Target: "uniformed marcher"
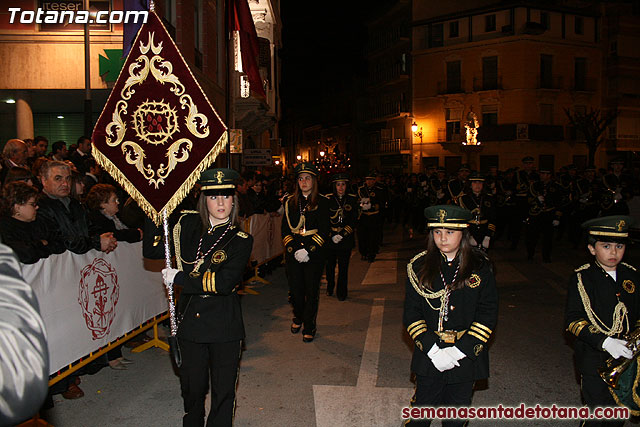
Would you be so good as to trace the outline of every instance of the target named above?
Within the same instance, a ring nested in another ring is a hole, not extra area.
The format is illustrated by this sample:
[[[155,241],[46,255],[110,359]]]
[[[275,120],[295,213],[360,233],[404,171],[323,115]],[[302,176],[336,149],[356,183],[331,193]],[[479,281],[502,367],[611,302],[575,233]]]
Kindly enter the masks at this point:
[[[638,382],[636,362],[619,375],[618,390],[611,389],[599,374],[599,368],[608,371],[627,359],[632,359],[633,353],[626,336],[636,330],[636,334],[632,341],[637,341],[640,324],[640,276],[635,267],[622,261],[625,251],[632,219],[627,216],[610,216],[592,219],[582,224],[588,233],[588,250],[594,257],[593,261],[576,269],[571,277],[568,290],[565,320],[566,330],[577,337],[574,344],[575,360],[581,379],[581,390],[584,401],[589,408],[614,406],[618,404],[637,408],[638,396],[633,384]],[[605,421],[584,420],[582,425],[588,426],[613,425],[623,426],[625,420]],[[604,378],[614,378],[605,374]]]
[[[537,173],[533,170],[534,160],[532,156],[527,156],[522,159],[523,168],[514,172],[512,187],[515,191],[514,195],[515,203],[514,214],[509,225],[511,237],[511,250],[516,250],[519,241],[522,228],[529,214],[529,190],[532,183],[539,180]]]
[[[232,169],[210,169],[202,173],[200,178],[201,190],[197,211],[184,212],[173,230],[173,238],[177,268],[162,269],[162,273],[167,283],[182,286],[178,310],[181,319],[177,334],[182,356],[182,364],[180,368],[180,380],[185,412],[183,426],[204,426],[205,400],[211,382],[211,407],[206,426],[232,426],[235,407],[235,393],[241,348],[241,342],[245,336],[239,296],[236,291],[240,283],[252,250],[253,238],[241,230],[237,225],[238,204],[235,195],[235,180],[240,176]]]
[[[601,181],[596,179],[595,173],[596,171],[595,167],[590,166],[585,169],[583,177],[577,179],[574,189],[573,196],[575,203],[575,209],[573,215],[573,220],[569,227],[570,233],[570,240],[573,244],[576,249],[583,238],[583,231],[581,224],[590,219],[597,217],[599,211],[598,198],[601,191]]]
[[[427,250],[416,255],[407,266],[408,279],[406,286],[403,321],[411,338],[415,343],[411,367],[416,376],[416,391],[411,403],[413,407],[470,406],[474,381],[489,377],[489,365],[487,345],[497,321],[498,303],[496,284],[490,261],[483,252],[471,247],[468,225],[472,217],[470,211],[454,205],[439,205],[426,208],[425,213],[429,230]],[[465,420],[443,420],[443,426],[464,425]],[[429,425],[431,420],[410,420],[409,425]]]
[[[296,166],[297,187],[293,195],[289,196],[285,203],[285,213],[282,223],[281,232],[286,254],[285,261],[293,311],[293,317],[290,330],[295,335],[302,328],[303,342],[312,342],[316,333],[316,320],[318,309],[320,281],[325,261],[325,249],[329,234],[330,227],[328,205],[328,198],[318,193],[317,169],[312,163],[302,162]]]
[[[551,170],[543,168],[540,171],[540,180],[531,182],[528,195],[529,209],[527,221],[526,235],[527,257],[529,260],[533,259],[538,240],[542,237],[542,258],[544,262],[551,262],[551,256],[554,228],[558,226],[562,214],[560,210],[560,204],[563,196],[562,190],[551,178]]]
[[[629,214],[629,208],[627,202],[633,197],[632,182],[632,178],[624,172],[624,158],[617,158],[611,161],[612,172],[602,177],[602,188],[600,200],[600,208],[601,206],[600,216],[621,215],[625,215]]]
[[[492,238],[496,230],[496,210],[494,197],[486,192],[484,188],[485,179],[482,174],[476,172],[472,172],[468,179],[472,190],[458,199],[459,205],[467,210],[471,211],[472,217],[469,223],[469,229],[471,236],[471,242],[473,246],[483,250],[488,250]]]
[[[347,173],[338,173],[333,176],[332,180],[333,192],[326,196],[329,200],[329,217],[331,224],[330,240],[327,245],[326,277],[327,281],[327,295],[333,295],[335,284],[335,273],[336,261],[338,266],[337,297],[341,302],[347,298],[348,271],[351,252],[355,244],[355,232],[358,216],[358,200],[356,195],[347,193],[349,178]]]
[[[458,204],[458,200],[467,191],[468,179],[470,172],[470,168],[468,164],[462,164],[458,171],[457,177],[450,180],[447,185],[450,200],[452,204]]]
[[[431,182],[431,192],[435,195],[435,199],[433,204],[440,205],[447,204],[449,199],[449,192],[447,186],[448,182],[446,169],[443,167],[438,167],[437,172],[435,176]]]
[[[379,234],[382,233],[383,221],[380,211],[381,207],[384,202],[381,198],[376,185],[376,172],[370,172],[365,178],[365,184],[358,189],[358,197],[361,210],[358,229],[358,238],[359,250],[363,259],[373,263],[379,250],[381,240]]]

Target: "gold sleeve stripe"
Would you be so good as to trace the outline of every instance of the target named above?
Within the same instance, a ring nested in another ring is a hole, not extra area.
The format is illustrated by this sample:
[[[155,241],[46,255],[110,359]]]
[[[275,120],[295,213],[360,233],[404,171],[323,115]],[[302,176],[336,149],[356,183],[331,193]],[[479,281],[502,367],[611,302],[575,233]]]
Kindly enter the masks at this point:
[[[417,329],[425,328],[426,330],[427,326],[426,323],[421,323],[417,325],[409,328],[407,329],[409,334],[410,334],[412,337]]]
[[[472,330],[471,330],[467,333],[470,335],[475,337],[481,341],[485,343],[487,342],[487,339],[484,337],[477,334]]]
[[[488,328],[488,327],[477,322],[473,322],[471,326],[471,327],[475,327],[474,326],[482,330],[484,330],[489,334],[493,333],[492,332],[492,330]]]
[[[207,285],[207,281],[206,279],[209,272],[205,272],[202,277],[202,284],[203,290],[204,292],[208,292]]]
[[[207,278],[206,276],[207,284],[207,288],[209,292],[213,292],[212,284],[211,279],[212,272],[207,272]]]
[[[411,335],[411,338],[415,340],[420,334],[427,331],[427,327],[426,326],[422,326],[422,327],[415,330],[414,331]]]
[[[414,322],[407,327],[407,330],[410,331],[413,327],[418,325],[421,324],[426,324],[426,321],[424,320],[419,320],[415,322]]]
[[[213,293],[217,293],[215,281],[215,272],[214,272],[210,274],[209,278],[210,282],[210,286],[212,290]]]
[[[485,331],[475,327],[472,325],[470,329],[472,331],[473,331],[478,334],[481,335],[487,339],[488,339],[490,338],[490,334],[489,334]]]
[[[496,230],[496,226],[493,224],[489,224],[488,227],[489,230],[494,231]]]
[[[348,225],[344,227],[344,230],[348,233],[352,233],[353,231],[353,229],[349,226]]]
[[[583,319],[582,319],[575,321],[570,324],[568,329],[570,333],[574,334],[574,335],[578,336],[583,328],[589,324],[589,322]]]
[[[322,246],[324,242],[324,241],[320,236],[316,235],[315,235],[311,238],[320,246]]]
[[[283,238],[283,243],[285,246],[289,244],[293,239],[294,238],[290,235],[288,235]]]

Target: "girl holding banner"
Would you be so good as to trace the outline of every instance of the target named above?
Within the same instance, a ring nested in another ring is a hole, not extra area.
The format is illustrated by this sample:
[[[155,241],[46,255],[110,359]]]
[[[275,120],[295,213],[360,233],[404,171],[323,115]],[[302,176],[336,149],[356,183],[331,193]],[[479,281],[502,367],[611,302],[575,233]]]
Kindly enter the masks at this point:
[[[181,320],[177,334],[182,356],[180,379],[185,411],[183,426],[202,426],[205,413],[204,404],[210,381],[212,387],[210,412],[207,425],[232,426],[235,406],[235,389],[241,349],[241,342],[245,335],[239,297],[236,292],[252,250],[253,238],[237,227],[238,202],[235,193],[235,180],[240,176],[232,169],[211,169],[202,173],[199,181],[202,190],[198,203],[198,210],[183,213],[173,231],[177,269],[167,268],[162,270],[163,276],[168,283],[181,286],[182,290],[178,304]]]

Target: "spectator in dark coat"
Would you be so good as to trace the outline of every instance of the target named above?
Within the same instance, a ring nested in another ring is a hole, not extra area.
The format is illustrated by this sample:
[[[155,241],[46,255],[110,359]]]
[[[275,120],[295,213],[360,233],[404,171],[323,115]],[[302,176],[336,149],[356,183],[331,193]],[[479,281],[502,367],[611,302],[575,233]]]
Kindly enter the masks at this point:
[[[27,264],[32,264],[43,258],[47,258],[51,253],[62,253],[65,249],[61,242],[56,241],[47,230],[38,230],[33,225],[37,215],[37,200],[39,193],[36,188],[23,182],[17,181],[8,184],[4,187],[0,221],[0,235],[2,242],[12,248],[22,263]]]
[[[87,195],[85,203],[88,209],[89,229],[90,234],[99,234],[108,232],[112,233],[118,241],[125,241],[131,243],[142,240],[142,230],[138,228],[129,228],[121,221],[117,215],[119,208],[119,200],[116,192],[116,188],[108,184],[96,184]]]

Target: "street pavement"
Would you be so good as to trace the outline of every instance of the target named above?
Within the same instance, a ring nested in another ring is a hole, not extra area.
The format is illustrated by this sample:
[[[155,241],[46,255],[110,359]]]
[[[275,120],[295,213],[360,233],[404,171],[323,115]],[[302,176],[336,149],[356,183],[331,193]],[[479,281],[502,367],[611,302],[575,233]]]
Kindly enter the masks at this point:
[[[402,310],[407,261],[424,247],[424,234],[412,238],[399,226],[386,226],[383,249],[373,264],[362,261],[355,250],[352,256],[349,277],[349,297],[344,303],[326,295],[326,284],[322,284],[316,338],[313,343],[303,343],[301,335],[290,334],[291,310],[287,302],[287,285],[283,267],[278,268],[266,278],[272,283],[254,285],[259,294],[244,296],[242,302],[247,336],[239,373],[235,426],[401,426],[400,410],[408,403],[413,391],[410,369],[412,344],[402,324]],[[568,279],[573,269],[590,260],[585,248],[573,249],[565,242],[556,243],[552,263],[542,263],[539,252],[533,261],[526,261],[523,241],[517,251],[508,250],[506,242],[497,242],[489,253],[495,263],[500,301],[499,320],[490,346],[491,378],[476,385],[472,406],[518,406],[522,403],[532,406],[580,406],[579,386],[572,359],[572,353],[563,330],[564,303]],[[85,392],[85,398],[71,401],[55,396],[55,407],[43,415],[55,427],[132,426],[180,426],[183,411],[178,378],[173,370],[167,353],[155,348],[135,355],[124,348],[126,357],[135,361],[125,372],[106,368],[94,375],[84,375],[80,386]],[[577,425],[578,421],[542,420],[514,421],[499,420],[474,421],[471,425]],[[636,264],[638,250],[632,249],[624,259]]]

